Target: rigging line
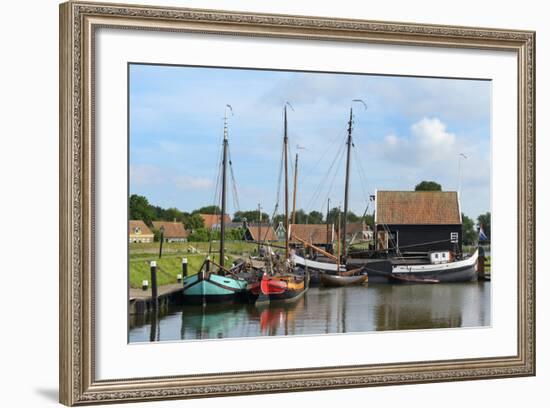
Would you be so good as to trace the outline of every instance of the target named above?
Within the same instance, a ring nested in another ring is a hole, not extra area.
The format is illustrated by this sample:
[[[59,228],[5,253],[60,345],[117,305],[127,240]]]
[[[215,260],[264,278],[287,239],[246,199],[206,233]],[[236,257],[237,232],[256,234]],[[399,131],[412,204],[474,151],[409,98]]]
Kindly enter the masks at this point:
[[[337,167],[332,179],[330,185],[324,200],[321,202],[323,203],[327,201],[330,195],[333,188],[336,177],[339,173],[341,168],[341,164],[345,155],[344,152],[344,150],[342,150],[342,155],[341,153],[340,158]]]
[[[230,171],[230,175],[232,183],[233,201],[234,208],[238,211],[240,211],[240,206],[238,194],[238,190],[232,162],[231,151],[229,145],[228,146],[229,165]]]
[[[333,151],[333,147],[347,130],[347,124],[340,131],[335,138],[334,138],[326,145],[327,147],[323,153],[311,168],[304,168],[304,171],[301,173],[304,175],[301,182],[305,182],[305,180],[309,180],[309,176],[313,174],[317,167],[321,162],[329,151]]]
[[[361,164],[359,160],[359,156],[354,146],[354,148],[352,151],[354,162],[358,163],[356,165],[358,170],[357,172],[359,176],[360,184],[362,192],[364,197],[363,197],[368,203],[368,197],[366,183],[366,177],[362,171],[362,168]]]
[[[322,192],[324,184],[325,185],[324,181],[328,179],[336,162],[341,154],[343,153],[345,145],[345,140],[341,145],[327,171],[314,191],[313,195],[307,203],[306,210],[309,210],[318,197]]]

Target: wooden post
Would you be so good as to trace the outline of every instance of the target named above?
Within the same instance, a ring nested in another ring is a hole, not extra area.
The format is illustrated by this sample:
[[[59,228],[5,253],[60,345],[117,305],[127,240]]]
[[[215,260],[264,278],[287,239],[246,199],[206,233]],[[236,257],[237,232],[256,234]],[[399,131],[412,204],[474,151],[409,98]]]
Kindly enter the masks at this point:
[[[158,297],[157,276],[157,265],[156,261],[151,261],[150,264],[151,280],[152,300],[151,298],[153,310],[156,310],[158,306]]]
[[[162,255],[162,251],[164,236],[164,226],[161,226],[159,232],[160,230],[160,242],[159,255],[159,259],[160,259]]]
[[[148,289],[149,285],[149,281],[147,280],[143,280],[142,283],[142,290],[145,291]]]
[[[182,274],[184,278],[186,278],[188,274],[188,262],[187,258],[182,258]]]

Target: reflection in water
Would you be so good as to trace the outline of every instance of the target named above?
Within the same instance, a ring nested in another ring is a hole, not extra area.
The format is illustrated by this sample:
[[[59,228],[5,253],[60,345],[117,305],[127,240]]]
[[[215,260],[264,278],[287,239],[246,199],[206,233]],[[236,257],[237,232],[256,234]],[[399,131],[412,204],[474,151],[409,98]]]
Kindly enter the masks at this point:
[[[156,316],[130,316],[130,342],[227,338],[361,332],[372,331],[485,326],[490,325],[490,282],[473,282],[460,284],[408,285],[392,285],[388,284],[335,288],[310,288],[306,295],[294,304],[271,305],[258,308],[253,305],[187,305],[174,307]]]

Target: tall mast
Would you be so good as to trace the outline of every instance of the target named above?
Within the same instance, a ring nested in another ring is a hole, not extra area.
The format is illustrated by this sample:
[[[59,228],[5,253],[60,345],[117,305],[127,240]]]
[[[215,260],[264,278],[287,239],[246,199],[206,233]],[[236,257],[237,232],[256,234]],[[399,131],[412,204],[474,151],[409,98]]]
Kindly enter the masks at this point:
[[[288,259],[289,255],[289,222],[288,184],[288,144],[287,121],[287,107],[285,104],[284,109],[284,142],[283,146],[284,152],[284,162],[285,184],[285,216],[284,220],[285,224],[285,259]]]
[[[258,244],[258,256],[260,255],[261,243],[262,240],[261,229],[262,218],[261,205],[262,204],[258,203],[259,220],[258,227],[258,238],[257,236]]]
[[[349,192],[350,164],[351,157],[352,137],[353,113],[353,108],[350,108],[350,116],[348,124],[347,152],[346,172],[345,181],[344,211],[343,216],[343,223],[342,246],[343,246],[342,251],[344,257],[348,256],[347,255],[346,237],[347,227],[346,229],[347,224],[348,200]]]
[[[232,109],[231,105],[226,105],[224,117],[224,127],[223,150],[222,178],[221,210],[220,227],[220,231],[221,235],[220,240],[220,256],[219,265],[224,268],[225,248],[225,227],[224,218],[226,211],[226,190],[227,168],[227,160],[228,156],[227,152],[228,148],[228,125],[227,108],[229,108],[232,114]]]
[[[298,153],[296,153],[295,160],[294,179],[293,200],[292,222],[292,224],[296,224],[296,204],[297,186],[297,182],[298,162]]]
[[[326,231],[327,249],[328,251],[328,246],[332,243],[329,230],[329,218],[330,198],[328,198],[327,203],[326,223]]]

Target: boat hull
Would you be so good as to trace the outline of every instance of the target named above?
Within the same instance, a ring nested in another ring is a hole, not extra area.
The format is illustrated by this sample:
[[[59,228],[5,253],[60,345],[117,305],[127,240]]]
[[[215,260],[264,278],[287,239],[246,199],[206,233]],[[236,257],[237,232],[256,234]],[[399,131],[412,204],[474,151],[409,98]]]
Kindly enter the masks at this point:
[[[360,285],[366,282],[368,278],[366,274],[357,276],[342,276],[325,274],[321,274],[320,277],[321,284],[325,287],[339,287],[356,285]]]
[[[469,282],[477,279],[477,260],[478,256],[476,251],[473,255],[464,260],[434,265],[396,265],[389,259],[380,259],[370,260],[358,259],[350,260],[350,264],[356,267],[360,265],[364,267],[368,274],[369,283],[448,283]]]
[[[183,301],[186,303],[209,303],[232,302],[238,302],[242,301],[245,294],[247,282],[241,279],[236,279],[232,277],[219,275],[213,273],[209,274],[204,274],[200,273],[185,279],[183,290]]]

